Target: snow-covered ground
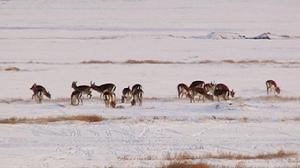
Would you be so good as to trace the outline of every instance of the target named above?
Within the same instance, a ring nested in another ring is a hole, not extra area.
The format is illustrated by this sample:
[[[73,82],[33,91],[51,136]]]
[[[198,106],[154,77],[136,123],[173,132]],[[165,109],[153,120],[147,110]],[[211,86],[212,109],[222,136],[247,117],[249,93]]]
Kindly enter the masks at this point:
[[[234,0],[230,1],[212,0],[192,0],[188,1],[176,0],[117,0],[113,1],[99,0],[50,0],[0,0],[0,119],[49,117],[79,115],[99,115],[107,120],[95,123],[73,122],[62,122],[43,124],[0,124],[0,162],[3,167],[157,167],[165,163],[165,155],[187,152],[193,155],[230,153],[254,156],[265,153],[275,153],[280,150],[300,153],[300,90],[298,77],[300,69],[300,2],[296,0],[283,1],[279,0]],[[189,84],[195,80],[214,81],[224,83],[236,91],[236,97],[229,101],[189,103],[188,99],[178,100],[177,95],[177,84],[182,82]],[[93,100],[84,99],[84,105],[71,106],[69,98],[72,91],[71,84],[73,80],[81,84],[89,84],[91,80],[99,84],[111,82],[116,84],[117,105],[125,108],[108,109],[98,98],[99,93],[93,92]],[[233,167],[240,163],[248,167],[300,167],[300,156],[286,158],[265,160],[245,160],[205,159],[199,160],[213,165]],[[120,103],[121,90],[136,83],[142,83],[145,95],[143,106],[134,107]],[[44,85],[52,95],[52,99],[37,105],[31,98],[32,93],[29,89],[34,82]],[[279,97],[266,95],[265,83],[266,79],[274,79],[282,89]],[[154,62],[154,64],[131,63],[135,61]],[[20,71],[6,71],[11,67],[18,67]]]

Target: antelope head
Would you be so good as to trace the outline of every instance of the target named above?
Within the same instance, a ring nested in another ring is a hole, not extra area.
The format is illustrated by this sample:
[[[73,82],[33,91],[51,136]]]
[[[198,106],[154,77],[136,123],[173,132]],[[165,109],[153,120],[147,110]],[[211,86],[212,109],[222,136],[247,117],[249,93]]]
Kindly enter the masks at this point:
[[[277,94],[280,94],[280,90],[281,91],[279,87],[276,87],[275,90]]]
[[[77,86],[77,81],[73,81],[72,84],[72,88],[76,88]]]
[[[234,97],[235,93],[234,90],[231,90],[230,93],[231,97]]]
[[[36,87],[36,83],[34,83],[30,89],[32,90]]]

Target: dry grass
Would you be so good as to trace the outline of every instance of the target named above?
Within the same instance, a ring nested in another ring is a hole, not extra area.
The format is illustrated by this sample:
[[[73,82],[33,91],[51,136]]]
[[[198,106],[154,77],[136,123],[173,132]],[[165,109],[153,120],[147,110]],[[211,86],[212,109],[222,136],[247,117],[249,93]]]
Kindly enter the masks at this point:
[[[30,118],[16,118],[14,117],[6,119],[2,119],[0,120],[0,124],[45,124],[53,122],[69,121],[73,121],[92,122],[99,122],[104,120],[105,119],[100,116],[92,115],[78,115],[74,116],[67,116],[49,117]]]
[[[182,162],[174,161],[176,162],[172,162],[167,165],[162,166],[162,168],[211,168],[213,167],[205,163],[196,163]]]
[[[20,68],[16,67],[8,67],[3,70],[7,71],[20,71]]]
[[[230,153],[211,154],[208,154],[204,156],[204,158],[215,159],[232,160],[257,160],[255,159],[262,160],[279,159],[291,157],[293,157],[299,155],[295,152],[291,152],[280,150],[277,152],[273,153],[269,153],[254,155],[253,156],[249,155],[234,154]]]
[[[107,60],[105,61],[95,60],[91,60],[89,61],[83,61],[79,63],[82,64],[112,64],[115,62]]]
[[[242,99],[245,101],[258,100],[272,102],[287,102],[296,101],[300,101],[300,97],[296,97],[280,96],[276,95],[272,96],[274,95],[271,95],[267,96],[261,96],[248,98]]]
[[[182,62],[174,62],[168,61],[152,60],[128,60],[123,63],[128,64],[178,64]]]
[[[123,157],[119,157],[120,160],[159,160],[178,161],[197,160],[206,159],[210,159],[231,160],[263,160],[280,159],[299,156],[298,155],[298,153],[294,152],[280,150],[274,153],[268,153],[253,155],[247,155],[228,153],[223,152],[225,153],[212,154],[210,153],[202,155],[193,155],[186,152],[176,153],[174,154],[168,153],[164,156],[161,158],[156,157],[158,156],[150,156],[135,158],[130,158],[129,156]]]

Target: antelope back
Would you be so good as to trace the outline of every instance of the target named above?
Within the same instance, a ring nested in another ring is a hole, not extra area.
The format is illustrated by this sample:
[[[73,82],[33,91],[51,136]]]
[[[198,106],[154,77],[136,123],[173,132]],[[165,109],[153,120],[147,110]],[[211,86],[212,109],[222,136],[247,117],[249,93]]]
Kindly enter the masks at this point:
[[[222,83],[220,83],[216,85],[215,90],[222,90],[227,91],[228,90],[229,92],[229,88],[224,84]]]
[[[97,92],[103,92],[101,93],[108,92],[114,92],[116,88],[116,86],[112,83],[105,83],[107,84],[103,84],[97,87],[95,90],[99,91]]]
[[[133,92],[138,89],[142,89],[142,88],[141,84],[136,84],[132,86],[132,90]]]
[[[187,85],[183,83],[180,83],[180,85],[179,83],[177,87],[178,91],[183,91],[184,90],[189,91],[189,89]]]
[[[190,84],[189,89],[190,89],[198,87],[202,87],[201,88],[204,86],[205,82],[203,81],[194,81]]]
[[[271,86],[276,87],[277,87],[277,85],[275,81],[273,80],[267,80],[266,83],[267,87],[273,87]]]

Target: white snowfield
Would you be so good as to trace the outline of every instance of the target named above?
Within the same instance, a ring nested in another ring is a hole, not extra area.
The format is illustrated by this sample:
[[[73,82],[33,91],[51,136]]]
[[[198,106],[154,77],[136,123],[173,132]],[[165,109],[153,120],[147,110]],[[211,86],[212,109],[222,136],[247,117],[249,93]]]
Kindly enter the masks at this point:
[[[103,121],[91,123],[76,121],[66,121],[47,123],[0,124],[0,167],[13,168],[70,167],[159,167],[168,163],[167,156],[186,152],[192,156],[202,156],[228,154],[251,156],[276,153],[282,151],[297,154],[288,157],[265,159],[216,159],[205,157],[188,161],[206,163],[218,167],[236,167],[240,165],[247,167],[300,167],[300,89],[299,85],[300,59],[300,1],[294,0],[285,1],[279,0],[234,0],[230,1],[212,0],[163,0],[116,0],[112,1],[100,0],[0,0],[0,122],[12,118],[27,118],[54,117],[84,115],[95,115],[104,117]],[[177,99],[177,85],[182,82],[188,85],[195,80],[201,80],[208,82],[224,83],[236,92],[235,97],[228,101],[211,101],[191,103],[186,99]],[[108,109],[99,98],[99,93],[93,91],[93,99],[83,99],[83,105],[70,106],[71,85],[72,81],[87,85],[92,81],[98,85],[110,82],[116,84],[117,106],[122,108]],[[122,89],[136,83],[142,84],[144,92],[143,106],[133,106],[120,103]],[[37,104],[31,99],[33,83],[41,84],[52,94],[51,100],[45,99],[42,104]],[[274,79],[282,90],[279,96],[267,95],[265,83],[268,79]]]

